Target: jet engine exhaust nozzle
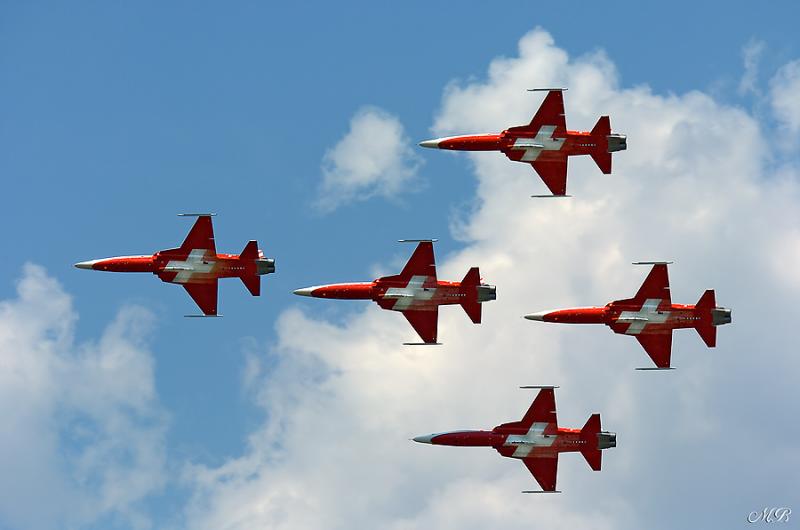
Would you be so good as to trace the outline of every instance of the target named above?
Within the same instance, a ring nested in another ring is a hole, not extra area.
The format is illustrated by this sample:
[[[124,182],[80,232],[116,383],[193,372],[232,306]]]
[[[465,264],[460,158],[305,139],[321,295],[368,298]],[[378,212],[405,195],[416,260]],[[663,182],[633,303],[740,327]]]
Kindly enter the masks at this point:
[[[712,326],[718,326],[731,323],[732,322],[731,309],[723,308],[715,308],[711,310],[712,320]]]
[[[616,447],[616,433],[605,431],[603,431],[597,434],[598,444],[598,449],[603,449]]]
[[[275,264],[275,260],[267,258],[267,259],[262,258],[256,260],[256,269],[258,275],[264,275],[266,274],[275,273],[276,269]]]
[[[608,143],[608,147],[607,152],[611,153],[614,152],[625,150],[627,149],[627,139],[626,135],[618,134],[611,134],[607,136]]]
[[[482,284],[477,287],[477,302],[481,303],[489,301],[496,300],[496,286]]]

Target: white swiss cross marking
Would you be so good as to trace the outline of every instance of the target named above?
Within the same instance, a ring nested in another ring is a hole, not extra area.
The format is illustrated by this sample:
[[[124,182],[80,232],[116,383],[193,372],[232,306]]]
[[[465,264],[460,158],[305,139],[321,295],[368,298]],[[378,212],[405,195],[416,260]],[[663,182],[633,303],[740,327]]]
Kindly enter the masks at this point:
[[[213,269],[215,263],[207,258],[208,249],[192,249],[185,261],[173,260],[168,262],[164,270],[167,271],[177,272],[176,276],[172,281],[176,283],[189,283],[194,275],[208,275]]]
[[[553,138],[552,135],[557,126],[546,125],[541,127],[534,138],[517,138],[511,149],[518,149],[525,150],[525,154],[522,156],[521,161],[530,162],[535,161],[542,150],[560,150],[565,140],[561,138]]]
[[[551,435],[544,435],[544,431],[549,424],[544,422],[534,422],[528,432],[524,435],[509,435],[504,442],[504,446],[516,447],[512,457],[519,458],[524,458],[528,456],[535,447],[550,447],[555,441],[557,436]]]
[[[431,300],[436,292],[436,287],[427,288],[422,286],[431,278],[427,276],[412,276],[406,287],[398,288],[389,288],[384,295],[384,299],[395,299],[397,300],[392,310],[403,311],[412,306],[415,302]]]
[[[632,311],[625,311],[621,312],[617,320],[618,323],[631,322],[624,334],[638,335],[648,324],[660,324],[666,322],[670,315],[670,311],[656,311],[662,300],[660,299],[647,299],[638,312]]]

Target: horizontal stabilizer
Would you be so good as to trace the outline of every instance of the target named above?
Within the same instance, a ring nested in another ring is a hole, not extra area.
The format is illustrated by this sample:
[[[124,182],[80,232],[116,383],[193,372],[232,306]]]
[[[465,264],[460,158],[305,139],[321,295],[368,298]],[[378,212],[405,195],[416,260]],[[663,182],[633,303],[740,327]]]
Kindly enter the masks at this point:
[[[591,132],[592,137],[602,137],[603,139],[611,133],[610,120],[608,116],[601,116],[596,123]]]
[[[258,259],[262,256],[259,250],[257,241],[251,240],[246,244],[244,248],[240,254],[240,259],[246,259],[253,260]]]
[[[462,307],[473,323],[477,324],[481,323],[482,311],[482,307],[478,300],[478,287],[480,284],[480,277],[479,268],[474,267],[470,269],[461,282],[461,290],[464,295],[464,299],[461,303]]]
[[[593,414],[587,421],[580,433],[581,439],[586,442],[586,446],[580,451],[591,468],[598,472],[601,468],[602,453],[598,446],[598,435],[601,430],[600,414]]]
[[[261,286],[260,276],[256,275],[245,275],[240,277],[241,280],[250,293],[254,296],[260,296],[260,284]]]
[[[697,332],[706,345],[711,348],[716,347],[716,340],[717,332],[716,328],[713,324],[712,311],[716,306],[715,291],[710,289],[705,291],[695,306],[695,309],[699,315],[700,320],[695,328]]]
[[[708,290],[706,290],[696,304],[696,309],[701,310],[709,311],[716,307],[715,292],[712,288]]]
[[[590,155],[600,169],[603,174],[611,174],[612,170],[612,154],[607,152],[601,152],[597,151],[595,152],[591,152]]]
[[[598,120],[591,132],[591,134],[597,146],[596,150],[590,153],[591,156],[601,170],[603,174],[610,174],[612,169],[612,157],[608,147],[608,136],[611,132],[609,116],[601,116]]]

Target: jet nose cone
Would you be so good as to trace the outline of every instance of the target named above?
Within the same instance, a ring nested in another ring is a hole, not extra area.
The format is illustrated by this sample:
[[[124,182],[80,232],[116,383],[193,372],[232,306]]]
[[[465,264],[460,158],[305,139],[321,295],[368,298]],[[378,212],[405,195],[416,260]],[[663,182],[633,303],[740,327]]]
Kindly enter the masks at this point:
[[[432,435],[424,435],[413,438],[413,441],[420,443],[432,444],[432,438],[435,436],[431,434]]]
[[[418,145],[422,147],[431,148],[437,148],[439,147],[440,139],[432,139],[430,140],[426,140],[419,143]]]
[[[76,268],[83,269],[92,270],[93,266],[96,262],[96,260],[91,260],[89,261],[79,262],[74,265]]]
[[[317,288],[315,287],[308,287],[306,288],[302,288],[294,290],[293,293],[296,295],[312,297],[313,296],[312,292]]]
[[[540,311],[540,312],[529,314],[524,316],[525,319],[539,321],[544,321],[544,317],[549,313],[552,311]]]

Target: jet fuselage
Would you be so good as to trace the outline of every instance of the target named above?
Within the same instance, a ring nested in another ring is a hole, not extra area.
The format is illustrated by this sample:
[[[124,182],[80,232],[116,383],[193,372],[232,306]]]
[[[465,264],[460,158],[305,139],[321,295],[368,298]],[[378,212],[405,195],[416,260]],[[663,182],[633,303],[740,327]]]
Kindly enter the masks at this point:
[[[414,441],[436,445],[475,447],[491,447],[495,449],[503,456],[520,459],[535,456],[539,453],[555,453],[580,451],[588,446],[591,441],[581,438],[581,429],[556,428],[552,424],[540,423],[534,423],[529,430],[511,429],[505,429],[501,426],[489,431],[480,430],[474,431],[454,431],[415,437]]]
[[[149,272],[157,275],[164,281],[172,283],[203,283],[216,278],[223,278],[262,275],[274,272],[274,264],[271,260],[260,258],[252,259],[242,258],[237,254],[221,254],[211,255],[205,250],[193,250],[187,255],[173,249],[146,256],[124,256],[92,260],[75,264],[79,268],[111,272]]]
[[[510,160],[530,164],[554,196],[566,196],[568,157],[580,155],[590,155],[604,175],[612,172],[612,153],[627,149],[627,136],[611,132],[609,116],[601,116],[591,131],[572,131],[567,129],[566,124],[562,89],[549,89],[547,95],[529,124],[509,128],[499,133],[453,136],[423,141],[419,145],[423,147],[450,150],[483,151],[502,151]]]
[[[659,369],[671,369],[672,329],[694,328],[708,347],[716,347],[717,327],[731,322],[731,310],[717,306],[715,290],[706,290],[695,305],[672,304],[667,266],[668,262],[637,262],[637,264],[653,264],[652,269],[634,297],[611,302],[603,307],[589,307],[542,311],[524,316],[526,319],[554,323],[587,324],[606,324],[613,332],[635,337]]]
[[[220,278],[238,277],[253,296],[260,296],[260,276],[275,272],[275,260],[264,257],[255,240],[249,241],[240,254],[231,254],[217,253],[212,222],[212,214],[182,214],[182,216],[197,216],[197,219],[180,247],[163,250],[151,255],[125,256],[99,259],[75,263],[76,268],[113,272],[151,272],[164,282],[180,284],[187,292],[206,316],[217,316],[218,282]]]
[[[381,308],[401,312],[425,344],[438,344],[438,306],[460,304],[472,322],[479,325],[482,318],[482,303],[496,299],[495,287],[483,283],[478,267],[472,267],[460,282],[441,281],[437,276],[432,240],[402,240],[419,242],[400,274],[382,277],[370,282],[344,283],[316,286],[298,289],[293,292],[298,295],[319,298],[361,300],[374,300]]]
[[[558,427],[553,387],[543,387],[521,420],[498,425],[491,430],[467,430],[438,433],[415,437],[412,441],[434,445],[472,447],[492,447],[503,456],[522,460],[544,491],[556,491],[556,480],[559,454],[563,452],[580,452],[592,469],[597,471],[601,470],[602,450],[616,446],[616,433],[601,430],[600,414],[591,415],[581,430]]]
[[[525,316],[526,319],[546,322],[576,324],[603,324],[613,327],[629,325],[624,334],[636,334],[661,333],[665,330],[688,328],[695,328],[707,313],[709,309],[699,309],[694,305],[672,304],[663,304],[661,300],[649,300],[642,304],[633,304],[614,302],[610,303],[603,307],[590,307],[543,311]]]
[[[416,310],[423,310],[441,305],[461,304],[465,299],[467,295],[460,282],[434,281],[430,278],[422,277],[413,277],[407,282],[378,279],[372,282],[343,283],[318,286],[295,290],[295,294],[319,298],[369,300],[375,301],[385,308],[397,311]],[[491,286],[478,286],[479,292],[481,288],[487,289]],[[486,298],[479,301],[489,300]]]
[[[612,152],[626,149],[623,135],[609,135],[620,140],[609,140],[605,134],[601,136],[584,131],[567,131],[563,134],[555,133],[555,127],[545,125],[536,132],[525,126],[511,128],[499,134],[483,134],[446,137],[421,142],[420,146],[449,150],[472,151],[502,151],[510,160],[527,163],[560,159],[565,156],[588,155],[599,151]]]

